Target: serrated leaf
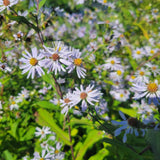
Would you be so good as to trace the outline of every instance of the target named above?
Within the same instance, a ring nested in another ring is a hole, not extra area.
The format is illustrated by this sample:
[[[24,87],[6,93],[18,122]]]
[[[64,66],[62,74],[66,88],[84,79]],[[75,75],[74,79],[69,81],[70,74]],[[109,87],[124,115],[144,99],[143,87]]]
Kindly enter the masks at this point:
[[[69,145],[71,145],[71,142],[69,141],[69,137],[67,133],[62,130],[56,123],[52,117],[52,115],[47,111],[43,109],[40,109],[38,110],[37,123],[42,126],[46,126],[50,127],[52,131],[56,133],[57,137],[60,137],[58,138],[66,144]]]
[[[95,143],[101,139],[103,134],[104,134],[102,131],[94,130],[90,132],[89,133],[84,143],[80,149],[76,157],[76,160],[82,160],[84,155],[85,155],[86,152],[89,148],[90,147]]]

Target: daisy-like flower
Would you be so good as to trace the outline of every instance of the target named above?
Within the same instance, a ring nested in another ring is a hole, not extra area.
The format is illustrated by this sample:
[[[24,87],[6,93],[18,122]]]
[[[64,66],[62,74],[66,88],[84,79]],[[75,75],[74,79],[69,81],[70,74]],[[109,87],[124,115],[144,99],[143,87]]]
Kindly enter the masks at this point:
[[[44,74],[44,72],[41,67],[42,65],[41,66],[42,58],[45,56],[41,54],[38,55],[38,53],[37,48],[32,48],[32,54],[31,54],[26,50],[24,51],[28,54],[27,55],[23,54],[24,57],[19,60],[23,63],[25,63],[19,68],[23,69],[22,75],[23,74],[29,71],[27,78],[29,78],[31,75],[32,79],[34,78],[36,73],[38,73],[39,77],[40,76],[43,74]]]
[[[24,88],[21,92],[22,93],[19,93],[17,98],[19,102],[22,102],[23,100],[28,98],[29,96],[29,91]]]
[[[143,68],[139,69],[135,74],[135,78],[136,77],[134,80],[136,81],[134,82],[140,83],[144,82],[148,82],[149,78],[148,75],[149,77],[151,73]]]
[[[152,56],[157,53],[158,49],[159,48],[152,49],[152,48],[148,46],[146,47],[145,48],[146,52],[147,50],[147,55],[150,56]]]
[[[41,136],[40,139],[41,139],[45,138],[47,134],[51,134],[50,128],[49,127],[45,127],[45,125],[42,129],[38,127],[36,127],[36,130],[35,135],[38,136],[36,137]]]
[[[133,56],[132,54],[133,58],[138,59],[140,59],[145,56],[145,53],[143,49],[141,48],[136,48],[133,52]]]
[[[31,160],[50,160],[50,159],[53,155],[50,154],[52,153],[47,153],[46,150],[42,150],[42,153],[41,154],[37,152],[34,153],[34,158]]]
[[[87,101],[90,105],[94,105],[93,101],[94,102],[98,102],[102,93],[100,93],[97,89],[93,90],[94,86],[94,85],[91,86],[90,84],[85,90],[84,88],[81,84],[80,88],[79,90],[76,86],[75,90],[70,98],[71,100],[72,105],[70,106],[75,106],[79,103],[82,102],[81,105],[82,111],[85,111],[87,108]]]
[[[72,49],[72,54],[69,59],[70,63],[71,62],[69,66],[67,67],[68,71],[68,73],[71,73],[75,68],[76,70],[76,71],[78,78],[85,78],[86,74],[86,69],[84,69],[82,62],[81,55],[82,53],[78,51],[80,50],[76,49]]]
[[[106,69],[117,70],[121,69],[122,67],[120,64],[120,59],[115,57],[112,57],[106,60],[106,64],[104,64],[104,68]]]
[[[124,114],[120,111],[119,112],[119,113],[121,117],[121,118],[124,120],[120,122],[112,120],[112,122],[111,120],[112,124],[117,125],[121,125],[121,127],[115,130],[114,135],[116,136],[120,135],[123,130],[125,130],[125,132],[123,138],[123,142],[124,144],[127,140],[127,134],[131,134],[135,133],[136,136],[140,135],[139,134],[136,128],[135,128],[137,125],[138,121],[137,119],[132,117],[128,119],[126,118]],[[142,128],[141,130],[143,133],[144,136],[144,131]]]
[[[7,8],[8,10],[9,8],[10,7],[18,3],[18,0],[0,0],[0,12],[1,12]]]
[[[159,85],[157,80],[152,81],[154,82],[148,82],[139,84],[135,83],[133,83],[133,85],[132,89],[135,93],[134,97],[132,98],[137,99],[139,99],[143,97],[149,98],[149,103],[151,103],[153,101],[155,105],[158,104],[160,104],[160,85]]]
[[[54,71],[56,75],[58,71],[61,72],[59,71],[64,71],[64,72],[66,71],[63,65],[69,66],[72,63],[67,60],[68,56],[71,53],[68,51],[68,47],[66,47],[63,43],[59,41],[60,42],[55,42],[54,44],[54,48],[50,48],[45,46],[42,46],[46,49],[45,50],[41,50],[42,54],[46,56],[47,58],[43,60],[43,66],[49,69],[48,72],[53,71]]]
[[[107,0],[96,0],[103,5],[107,6],[108,4],[107,5]]]
[[[20,30],[18,33],[13,35],[15,39],[16,40],[20,41],[23,36],[23,34]]]
[[[62,111],[61,112],[63,115],[65,112],[65,117],[67,115],[69,108],[71,104],[71,102],[70,98],[72,95],[70,92],[66,94],[66,97],[65,95],[63,99],[60,99],[61,107],[63,107]]]
[[[150,69],[154,76],[155,76],[160,74],[160,70],[158,66],[159,65],[155,65],[150,63],[146,63],[146,66]]]
[[[12,97],[12,95],[9,100],[10,102],[10,110],[17,109],[19,108],[18,102],[19,102],[17,98],[16,97]]]
[[[120,69],[114,72],[111,72],[110,75],[110,79],[114,80],[112,81],[116,81],[120,82],[121,81],[123,76],[124,70]]]

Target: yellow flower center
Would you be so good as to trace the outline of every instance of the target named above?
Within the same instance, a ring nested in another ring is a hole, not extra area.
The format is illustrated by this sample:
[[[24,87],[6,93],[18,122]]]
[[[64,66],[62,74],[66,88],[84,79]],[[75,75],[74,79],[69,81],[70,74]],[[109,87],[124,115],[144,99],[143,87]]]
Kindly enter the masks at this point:
[[[155,66],[153,66],[152,69],[155,70],[158,68]]]
[[[159,11],[155,9],[153,12],[156,13]]]
[[[18,38],[21,38],[21,34],[19,32],[17,35]]]
[[[30,64],[33,66],[37,65],[38,61],[37,59],[33,58],[30,59]]]
[[[103,3],[107,3],[107,0],[103,0]]]
[[[82,63],[82,59],[78,58],[76,59],[74,59],[74,64],[78,66],[80,66]]]
[[[4,0],[3,2],[4,6],[6,6],[10,5],[10,1],[8,0]]]
[[[13,105],[17,103],[14,101],[11,102],[12,106]]]
[[[64,100],[65,103],[69,103],[71,101],[67,98],[65,99]]]
[[[121,76],[120,75],[122,74],[121,70],[117,70],[117,75]]]
[[[138,51],[135,53],[140,54],[141,54],[141,51]]]
[[[58,54],[56,53],[55,52],[52,56],[53,61],[55,61],[59,59],[60,58]]]
[[[57,150],[55,150],[55,154],[58,154],[60,152]]]
[[[131,79],[135,79],[135,76],[131,76]]]
[[[74,106],[75,108],[75,109],[79,110],[79,107],[78,106]]]
[[[85,99],[87,97],[87,93],[83,92],[80,94],[80,98],[83,99]]]
[[[42,136],[44,133],[43,129],[41,132]]]
[[[120,96],[122,98],[125,96],[121,93]]]
[[[44,158],[40,158],[40,160],[44,160]]]
[[[153,54],[155,53],[154,50],[151,50],[150,53]]]
[[[152,93],[153,93],[157,92],[158,88],[158,85],[155,83],[149,83],[147,87],[147,90]]]
[[[114,60],[110,60],[112,61],[110,62],[112,65],[116,63],[115,62]]]
[[[138,73],[142,76],[144,76],[144,72],[142,71],[141,71]]]

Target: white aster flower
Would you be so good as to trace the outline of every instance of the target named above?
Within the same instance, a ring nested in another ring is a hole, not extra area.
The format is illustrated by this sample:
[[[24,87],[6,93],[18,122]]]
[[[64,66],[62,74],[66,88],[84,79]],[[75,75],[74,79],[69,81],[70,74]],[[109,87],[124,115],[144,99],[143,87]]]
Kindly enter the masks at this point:
[[[147,55],[150,56],[152,56],[158,52],[158,48],[152,49],[152,48],[148,46],[146,47],[145,48],[146,52],[147,50]]]
[[[145,56],[145,54],[144,49],[140,48],[136,48],[133,52],[132,56],[133,56],[134,59],[140,59]]]
[[[47,134],[51,134],[50,128],[49,127],[45,127],[45,125],[42,129],[38,127],[36,127],[36,130],[35,135],[38,136],[36,137],[41,136],[40,139],[41,139],[45,138]]]
[[[120,69],[114,72],[111,72],[109,77],[111,78],[109,79],[113,79],[111,80],[116,81],[120,82],[121,81],[123,76],[124,70]]]
[[[85,111],[87,108],[87,101],[90,105],[94,105],[93,101],[94,102],[98,102],[99,99],[102,94],[96,89],[94,90],[93,91],[94,85],[91,86],[90,84],[85,90],[84,88],[81,84],[80,88],[79,90],[76,86],[75,90],[70,98],[71,100],[72,106],[74,106],[81,102],[82,102],[81,105],[82,111]]]
[[[23,34],[20,30],[18,33],[13,35],[15,39],[16,40],[20,41],[23,36]]]
[[[106,60],[106,64],[104,64],[104,68],[106,69],[117,70],[121,69],[122,67],[120,64],[120,59],[115,57],[112,57]]]
[[[41,54],[38,55],[38,53],[37,48],[32,48],[32,54],[31,54],[26,50],[24,51],[28,54],[27,55],[23,54],[24,57],[19,60],[23,63],[25,63],[19,68],[23,69],[22,75],[23,74],[29,71],[27,78],[29,78],[31,75],[32,79],[34,78],[36,73],[38,73],[39,77],[40,76],[43,74],[44,74],[44,72],[41,67],[42,65],[41,66],[42,58],[45,56]]]
[[[107,6],[108,4],[107,5],[107,0],[96,0],[103,5]]]
[[[50,160],[50,159],[53,155],[50,154],[52,153],[47,153],[46,150],[42,150],[42,153],[41,154],[37,152],[34,153],[34,158],[31,160]]]
[[[146,63],[146,66],[150,69],[154,76],[159,75],[160,74],[160,70],[158,65],[155,65],[150,63]]]
[[[71,64],[72,63],[67,60],[68,56],[71,53],[68,51],[68,47],[66,47],[63,43],[59,41],[54,43],[54,47],[52,48],[47,47],[43,45],[43,46],[45,49],[46,50],[41,50],[42,54],[47,57],[43,61],[43,66],[49,69],[48,72],[53,71],[54,71],[56,75],[58,73],[56,72],[64,71],[64,72],[66,71],[63,65],[66,65],[67,66]]]
[[[9,100],[10,102],[10,110],[17,109],[15,110],[19,109],[19,107],[18,102],[19,102],[17,98],[16,97],[12,97],[12,95]]]
[[[76,70],[76,71],[78,78],[85,78],[86,74],[86,68],[85,70],[82,64],[81,54],[83,53],[79,52],[79,50],[77,49],[72,49],[72,54],[69,58],[70,63],[71,62],[69,66],[67,67],[68,71],[68,73],[71,73],[75,68]]]
[[[160,85],[159,85],[157,80],[152,81],[154,82],[148,82],[139,84],[133,83],[133,85],[132,89],[135,93],[134,97],[132,98],[137,99],[139,99],[143,97],[149,98],[149,102],[150,104],[152,100],[155,104],[156,106],[156,104],[160,104]]]
[[[6,9],[6,8],[9,9],[9,7],[10,7],[18,3],[18,0],[0,0],[0,12]]]

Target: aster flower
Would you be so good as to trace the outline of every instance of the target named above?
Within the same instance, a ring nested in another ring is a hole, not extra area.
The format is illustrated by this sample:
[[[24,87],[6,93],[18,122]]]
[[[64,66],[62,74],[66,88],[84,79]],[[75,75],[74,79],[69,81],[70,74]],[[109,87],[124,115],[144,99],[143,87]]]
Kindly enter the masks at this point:
[[[143,97],[149,98],[149,102],[150,104],[152,100],[155,104],[160,104],[160,85],[159,85],[157,80],[152,81],[154,82],[148,82],[139,84],[135,83],[133,83],[133,85],[132,89],[135,93],[134,97],[132,98],[137,99],[139,99]]]
[[[35,135],[38,136],[36,137],[41,136],[40,139],[41,139],[45,138],[47,134],[51,134],[50,128],[49,127],[45,127],[45,125],[42,129],[38,127],[36,127],[36,130]]]
[[[158,66],[159,65],[155,65],[150,63],[146,63],[146,66],[150,69],[154,76],[155,76],[160,74],[160,70]]]
[[[140,48],[136,48],[133,52],[132,56],[134,57],[132,58],[139,59],[140,59],[145,56],[145,54],[144,49]]]
[[[23,69],[22,75],[23,74],[29,71],[27,78],[29,78],[31,75],[32,79],[34,78],[36,73],[38,73],[39,77],[40,76],[43,74],[44,74],[44,72],[41,67],[42,65],[41,66],[42,58],[45,56],[41,54],[38,55],[38,53],[37,48],[32,48],[32,54],[31,54],[26,50],[24,51],[28,54],[27,55],[23,54],[24,57],[19,60],[23,63],[25,63],[19,68]]]
[[[85,78],[86,74],[86,68],[85,70],[82,64],[81,54],[83,53],[79,52],[79,50],[77,49],[72,49],[72,54],[69,59],[70,63],[71,62],[69,66],[67,67],[68,71],[68,73],[71,73],[75,68],[76,70],[76,72],[78,76],[78,78]]]
[[[152,48],[148,46],[146,47],[145,48],[146,52],[147,50],[147,55],[150,56],[152,56],[158,52],[158,48],[152,49]]]
[[[119,113],[121,117],[121,118],[124,120],[120,122],[112,120],[112,122],[111,120],[112,124],[116,125],[120,125],[122,126],[114,131],[114,135],[116,136],[120,135],[123,130],[125,130],[125,132],[123,138],[123,142],[124,144],[127,140],[127,134],[131,134],[135,133],[136,136],[140,135],[139,134],[136,128],[135,128],[138,122],[138,121],[137,119],[132,117],[128,119],[126,118],[124,114],[120,111],[119,112]],[[144,131],[142,128],[141,130],[143,133],[144,135]]]
[[[52,153],[47,153],[46,150],[42,150],[42,153],[41,154],[37,152],[34,153],[34,158],[31,160],[50,160],[50,159],[53,155],[50,154]]]
[[[110,75],[110,79],[112,79],[114,81],[119,81],[119,83],[122,79],[124,71],[121,69],[118,70],[114,72],[111,72]]]
[[[20,41],[23,36],[23,34],[20,30],[18,33],[13,35],[15,39],[16,40]]]
[[[12,97],[12,95],[9,100],[10,102],[10,110],[17,109],[19,108],[18,102],[19,102],[17,98],[16,97]]]
[[[0,12],[6,9],[6,8],[9,9],[9,7],[10,7],[18,3],[18,0],[0,0]]]
[[[46,49],[45,50],[41,50],[41,52],[45,57],[46,55],[46,59],[43,60],[43,66],[49,69],[48,72],[53,71],[54,71],[56,75],[58,71],[61,72],[59,71],[64,71],[64,72],[66,71],[63,65],[66,65],[67,66],[71,64],[72,63],[67,60],[67,59],[70,53],[68,50],[68,46],[67,48],[63,43],[59,41],[60,42],[55,42],[53,48],[48,48],[50,47],[42,46]]]
[[[81,105],[82,111],[85,111],[87,108],[87,103],[91,104],[89,105],[94,105],[93,101],[94,102],[98,102],[99,99],[102,94],[96,89],[94,90],[93,91],[94,85],[91,86],[90,84],[85,90],[82,84],[80,87],[80,88],[79,90],[76,86],[75,90],[70,98],[71,100],[72,105],[70,106],[74,106],[81,102],[82,102]]]
[[[107,5],[107,0],[96,0],[103,5],[107,6],[108,4]]]
[[[104,64],[104,68],[107,69],[114,70],[118,70],[122,68],[122,66],[120,64],[120,59],[115,57],[112,57],[106,60],[106,64]]]

